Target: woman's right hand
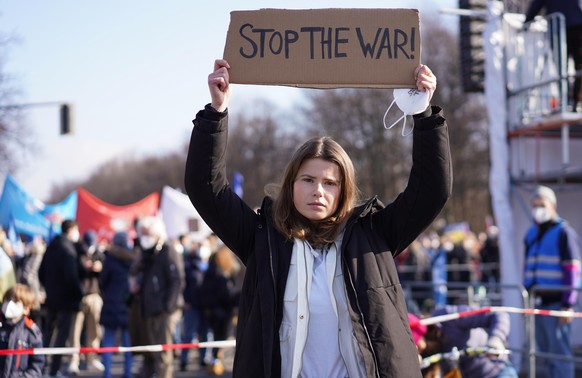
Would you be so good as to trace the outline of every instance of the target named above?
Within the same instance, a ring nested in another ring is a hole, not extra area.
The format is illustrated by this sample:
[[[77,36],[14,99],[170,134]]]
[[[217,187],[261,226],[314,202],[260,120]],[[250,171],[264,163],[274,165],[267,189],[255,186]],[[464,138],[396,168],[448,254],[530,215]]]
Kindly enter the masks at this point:
[[[229,74],[228,70],[230,67],[227,61],[222,59],[216,59],[214,65],[214,72],[208,76],[208,84],[211,96],[211,104],[213,108],[219,112],[223,112],[227,109],[230,98],[231,92],[229,81]]]

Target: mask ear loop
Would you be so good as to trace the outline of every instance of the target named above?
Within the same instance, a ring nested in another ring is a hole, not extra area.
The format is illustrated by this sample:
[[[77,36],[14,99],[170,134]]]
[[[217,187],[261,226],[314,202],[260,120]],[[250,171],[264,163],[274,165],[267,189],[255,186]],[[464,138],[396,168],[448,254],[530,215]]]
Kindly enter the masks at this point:
[[[406,124],[406,120],[407,116],[408,115],[404,114],[389,126],[386,125],[386,117],[389,111],[395,102],[395,98],[389,106],[384,115],[383,120],[383,124],[385,129],[389,130],[393,128],[398,122],[404,118],[404,121],[402,130],[401,134],[404,138],[405,137],[413,133],[414,126],[413,124],[411,131],[406,134],[405,135]]]
[[[389,106],[384,115],[383,120],[383,124],[385,129],[389,130],[393,128],[399,121],[406,117],[405,113],[392,124],[389,126],[386,125],[386,117],[391,108],[395,102],[395,99],[394,99]]]
[[[404,137],[406,137],[413,133],[414,128],[414,124],[412,125],[411,130],[407,133],[405,135],[406,122],[406,118],[405,118],[403,126],[401,135]]]

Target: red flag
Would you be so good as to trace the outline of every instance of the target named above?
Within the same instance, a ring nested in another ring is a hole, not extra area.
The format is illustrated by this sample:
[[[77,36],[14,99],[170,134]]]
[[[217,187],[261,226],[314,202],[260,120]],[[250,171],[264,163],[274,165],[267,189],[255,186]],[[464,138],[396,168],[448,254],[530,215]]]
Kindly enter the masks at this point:
[[[159,194],[156,192],[152,193],[135,203],[123,206],[117,206],[104,202],[82,188],[78,188],[78,199],[77,214],[76,218],[79,224],[80,233],[83,234],[88,230],[92,230],[96,231],[99,237],[111,240],[114,233],[118,231],[129,231],[133,229],[133,222],[138,217],[150,215],[156,215],[159,207]]]

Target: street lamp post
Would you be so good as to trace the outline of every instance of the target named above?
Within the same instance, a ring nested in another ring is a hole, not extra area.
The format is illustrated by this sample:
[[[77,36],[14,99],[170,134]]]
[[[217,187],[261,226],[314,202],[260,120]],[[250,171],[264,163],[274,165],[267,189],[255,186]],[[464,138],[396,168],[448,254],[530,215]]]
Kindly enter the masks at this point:
[[[51,106],[59,106],[60,110],[59,112],[60,122],[60,135],[69,135],[74,133],[73,111],[74,109],[73,105],[69,103],[57,102],[38,102],[36,103],[27,103],[21,104],[1,105],[0,110],[20,109],[32,107]]]

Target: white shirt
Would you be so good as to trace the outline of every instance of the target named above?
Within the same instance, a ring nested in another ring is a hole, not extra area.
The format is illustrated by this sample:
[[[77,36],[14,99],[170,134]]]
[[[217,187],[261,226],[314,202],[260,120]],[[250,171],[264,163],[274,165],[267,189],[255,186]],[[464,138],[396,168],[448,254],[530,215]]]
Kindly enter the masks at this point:
[[[339,349],[338,319],[335,307],[332,303],[333,297],[332,286],[327,284],[328,253],[319,249],[315,250],[310,247],[313,260],[313,266],[311,286],[308,297],[309,320],[307,338],[303,355],[302,368],[300,377],[304,378],[321,377],[347,377],[347,371]],[[332,280],[335,272],[335,261],[331,261],[329,265],[331,272]]]
[[[366,377],[363,357],[353,334],[353,328],[347,306],[347,300],[339,254],[343,234],[338,239],[329,249],[325,256],[320,256],[320,260],[316,262],[316,256],[322,255],[319,251],[314,251],[308,243],[298,239],[295,240],[284,296],[283,320],[279,330],[281,353],[281,376],[285,378],[354,377]]]

